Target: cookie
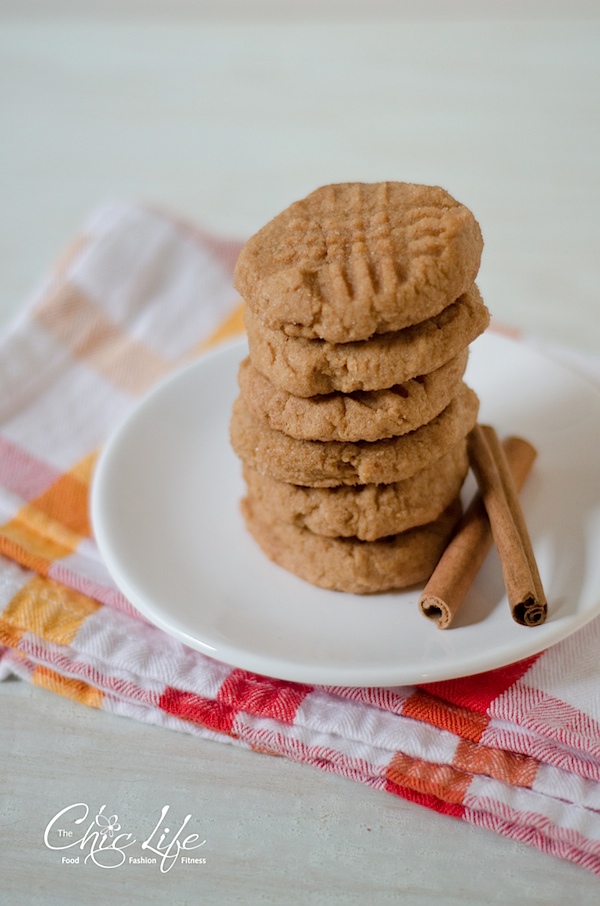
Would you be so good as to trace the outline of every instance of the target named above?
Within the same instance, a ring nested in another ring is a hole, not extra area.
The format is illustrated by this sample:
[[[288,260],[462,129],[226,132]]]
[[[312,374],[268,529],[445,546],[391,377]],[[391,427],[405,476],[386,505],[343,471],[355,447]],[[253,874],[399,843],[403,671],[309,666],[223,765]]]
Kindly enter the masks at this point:
[[[427,424],[408,434],[378,441],[353,443],[298,440],[271,428],[253,418],[241,396],[235,401],[230,426],[230,437],[233,448],[240,459],[256,471],[288,483],[317,487],[334,487],[339,485],[376,484],[392,483],[409,477],[439,459],[468,434],[475,424],[478,411],[478,399],[475,393],[463,383],[457,395],[440,415]]]
[[[283,330],[287,335],[324,339],[335,344],[367,339],[375,334],[399,330],[439,313],[471,286],[478,271],[483,244],[480,228],[471,212],[441,188],[396,182],[371,183],[348,183],[322,187],[295,203],[267,224],[247,242],[238,259],[235,271],[236,287],[251,309],[271,328]]]
[[[386,389],[436,369],[456,356],[484,331],[489,322],[489,313],[477,288],[474,284],[467,292],[437,315],[418,324],[397,332],[378,335],[367,341],[335,344],[324,341],[290,337],[280,330],[267,328],[246,306],[245,321],[253,366],[278,387],[296,396],[306,397],[338,391],[346,393]]]
[[[458,390],[467,364],[468,350],[464,349],[459,355],[431,373],[423,375],[386,390],[372,391],[357,391],[352,394],[336,393],[305,398],[297,397],[273,385],[253,367],[249,356],[241,363],[238,375],[240,390],[254,418],[264,422],[269,427],[298,439],[328,441],[373,441],[410,432],[430,421],[446,407]]]
[[[257,516],[265,519],[267,512],[274,518],[328,537],[355,537],[360,540],[373,541],[435,520],[458,496],[468,469],[466,441],[462,440],[448,453],[436,462],[403,481],[382,485],[372,484],[331,488],[313,488],[289,484],[264,476],[245,466],[244,471],[248,497]]]
[[[315,534],[308,530],[256,512],[251,501],[246,498],[242,502],[242,510],[248,529],[265,553],[271,560],[310,583],[328,589],[363,594],[399,589],[427,581],[447,544],[461,513],[460,503],[454,502],[436,521],[381,540],[365,541],[349,538],[329,538]]]

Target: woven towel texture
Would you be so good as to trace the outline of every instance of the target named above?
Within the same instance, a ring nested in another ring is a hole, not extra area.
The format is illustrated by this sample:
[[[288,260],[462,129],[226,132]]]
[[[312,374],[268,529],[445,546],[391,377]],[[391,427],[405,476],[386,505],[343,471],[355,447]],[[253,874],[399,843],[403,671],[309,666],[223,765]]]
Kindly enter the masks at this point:
[[[333,772],[528,843],[600,873],[600,619],[537,657],[479,676],[416,687],[354,689],[310,686],[270,679],[222,664],[190,649],[144,621],[114,585],[93,541],[88,512],[89,487],[98,451],[111,431],[154,383],[216,342],[241,330],[239,299],[232,288],[232,271],[240,244],[221,240],[155,212],[131,205],[110,203],[95,213],[6,335],[0,347],[0,676],[15,675],[87,705],[170,728],[279,755]],[[569,359],[600,384],[600,362]]]

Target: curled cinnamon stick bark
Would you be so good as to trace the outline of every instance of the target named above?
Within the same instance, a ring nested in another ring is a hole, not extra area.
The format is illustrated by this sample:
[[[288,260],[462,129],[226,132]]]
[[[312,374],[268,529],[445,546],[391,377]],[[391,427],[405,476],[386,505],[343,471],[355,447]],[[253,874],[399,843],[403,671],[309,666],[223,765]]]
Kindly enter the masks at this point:
[[[446,629],[450,627],[459,608],[493,543],[492,531],[480,490],[476,495],[464,515],[453,538],[436,567],[419,600],[419,607],[423,615],[435,622],[439,628]],[[529,473],[537,455],[532,445],[519,437],[509,437],[502,444],[505,457],[516,491],[521,489]]]
[[[544,622],[547,615],[547,603],[526,523],[508,464],[495,430],[490,426],[476,426],[469,439],[471,463],[481,488],[495,543],[499,554],[512,617],[518,623],[525,626],[535,626]]]

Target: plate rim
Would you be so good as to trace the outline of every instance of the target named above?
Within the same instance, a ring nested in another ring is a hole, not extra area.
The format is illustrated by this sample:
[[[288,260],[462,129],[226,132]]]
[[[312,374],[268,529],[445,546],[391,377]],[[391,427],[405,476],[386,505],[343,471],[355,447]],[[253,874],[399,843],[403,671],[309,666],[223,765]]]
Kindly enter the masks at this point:
[[[360,676],[352,676],[352,668],[294,663],[273,656],[269,657],[238,645],[222,643],[217,647],[199,637],[198,633],[180,628],[177,621],[169,621],[146,598],[129,576],[114,551],[102,514],[104,485],[110,472],[111,461],[123,435],[139,415],[159,395],[170,392],[177,383],[188,380],[190,372],[202,371],[209,362],[238,350],[240,359],[248,340],[243,335],[224,342],[177,369],[143,395],[117,425],[101,451],[93,477],[90,498],[91,518],[94,536],[102,558],[116,585],[134,607],[155,626],[194,650],[229,665],[277,679],[293,682],[352,687],[367,687],[409,685],[447,680],[470,676],[507,666],[542,652],[575,632],[600,613],[600,600],[596,610],[590,609],[578,614],[572,614],[546,626],[543,636],[536,643],[536,637],[532,632],[530,641],[519,648],[517,656],[506,656],[506,643],[491,656],[487,649],[470,657],[467,664],[423,670],[417,677],[414,669],[404,673],[401,666],[359,667]],[[536,349],[527,347],[528,353],[554,368],[567,373],[596,395],[600,406],[600,389],[584,375]],[[493,330],[484,332],[477,340],[487,337],[495,342],[522,350],[524,343]]]

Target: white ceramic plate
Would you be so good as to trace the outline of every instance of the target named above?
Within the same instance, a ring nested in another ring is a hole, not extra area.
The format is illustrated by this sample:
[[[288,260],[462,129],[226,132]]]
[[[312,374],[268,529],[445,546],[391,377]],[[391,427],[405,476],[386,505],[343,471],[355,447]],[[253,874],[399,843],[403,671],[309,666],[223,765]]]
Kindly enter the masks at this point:
[[[466,379],[481,397],[480,420],[494,425],[500,434],[522,434],[538,448],[539,458],[521,497],[550,606],[547,623],[531,629],[512,622],[495,551],[489,556],[462,607],[456,628],[442,632],[417,612],[419,590],[365,597],[319,590],[271,563],[245,530],[237,503],[243,492],[240,466],[227,441],[229,414],[237,389],[237,365],[247,348],[242,340],[207,355],[162,383],[141,402],[105,448],[96,472],[92,495],[92,516],[97,541],[110,571],[121,590],[149,620],[193,648],[232,665],[279,678],[312,683],[357,686],[410,684],[463,676],[505,665],[545,649],[579,628],[600,612],[600,393],[578,375],[518,343],[487,332],[473,344]],[[474,492],[468,481],[464,495]]]

